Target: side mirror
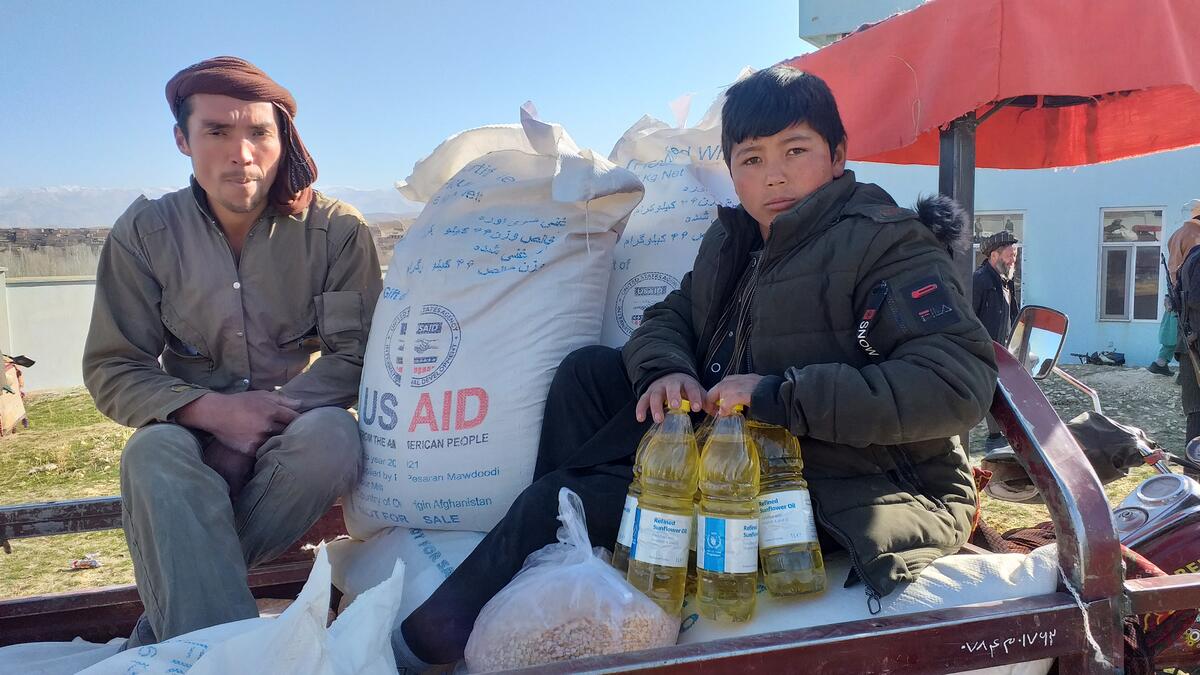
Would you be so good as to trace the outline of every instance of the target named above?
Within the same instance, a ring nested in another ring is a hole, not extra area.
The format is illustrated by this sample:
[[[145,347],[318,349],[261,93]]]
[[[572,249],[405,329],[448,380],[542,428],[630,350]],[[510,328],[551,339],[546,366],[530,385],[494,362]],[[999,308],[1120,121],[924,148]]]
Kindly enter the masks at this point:
[[[1068,323],[1067,316],[1057,310],[1041,306],[1031,305],[1022,309],[1009,341],[1007,348],[1036,381],[1048,376],[1057,364],[1065,339]]]

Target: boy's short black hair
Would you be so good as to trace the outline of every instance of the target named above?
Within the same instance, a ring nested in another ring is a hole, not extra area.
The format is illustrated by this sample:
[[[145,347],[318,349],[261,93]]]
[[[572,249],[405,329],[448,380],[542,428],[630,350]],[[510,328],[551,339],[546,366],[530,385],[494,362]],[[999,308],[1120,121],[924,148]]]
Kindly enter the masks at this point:
[[[771,136],[795,124],[807,123],[827,141],[832,158],[838,145],[845,141],[846,133],[833,95],[827,84],[819,77],[791,67],[778,65],[755,73],[729,87],[722,109],[722,146],[727,166],[731,163],[730,155],[735,144],[753,138]]]

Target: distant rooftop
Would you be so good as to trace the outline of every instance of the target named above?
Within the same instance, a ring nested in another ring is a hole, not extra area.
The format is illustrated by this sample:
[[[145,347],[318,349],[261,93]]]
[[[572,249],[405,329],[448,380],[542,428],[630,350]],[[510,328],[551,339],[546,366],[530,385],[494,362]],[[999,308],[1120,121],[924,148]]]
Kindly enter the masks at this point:
[[[899,12],[906,11],[923,4],[923,0],[854,0],[850,2],[843,0],[798,0],[799,12],[799,37],[819,48],[827,45],[848,34],[863,25],[877,22]]]

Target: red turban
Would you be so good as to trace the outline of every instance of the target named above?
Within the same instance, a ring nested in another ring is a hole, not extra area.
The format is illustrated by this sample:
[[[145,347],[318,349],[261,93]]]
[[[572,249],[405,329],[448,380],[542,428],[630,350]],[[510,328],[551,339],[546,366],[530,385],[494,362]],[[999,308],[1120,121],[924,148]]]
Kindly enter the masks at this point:
[[[307,208],[312,198],[311,186],[317,178],[317,168],[295,129],[294,120],[297,110],[296,102],[288,90],[274,81],[264,72],[252,64],[238,57],[222,56],[203,61],[181,70],[166,84],[166,99],[177,119],[181,105],[192,94],[217,94],[248,101],[262,101],[272,103],[280,113],[282,150],[278,172],[270,191],[270,199],[284,214],[295,215]]]

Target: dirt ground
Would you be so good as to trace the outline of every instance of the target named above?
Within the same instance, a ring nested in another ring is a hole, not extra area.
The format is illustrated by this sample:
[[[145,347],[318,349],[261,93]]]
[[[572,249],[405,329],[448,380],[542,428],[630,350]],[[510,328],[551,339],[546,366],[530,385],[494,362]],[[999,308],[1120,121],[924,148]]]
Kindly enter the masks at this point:
[[[1180,402],[1180,390],[1173,377],[1156,375],[1140,368],[1122,368],[1076,364],[1063,366],[1064,370],[1097,390],[1103,412],[1121,423],[1139,427],[1169,452],[1181,454],[1185,446],[1185,421]],[[1043,505],[1005,502],[993,499],[985,494],[981,498],[983,520],[1002,533],[1010,529],[1029,527],[1049,520],[1049,514]],[[1066,421],[1092,408],[1091,399],[1054,374],[1038,383],[1061,418]],[[1114,506],[1154,472],[1148,465],[1130,470],[1129,475],[1105,486],[1105,492]],[[986,425],[981,423],[971,433],[971,461],[977,465],[983,455],[983,446],[987,436]]]
[[[1104,366],[1067,364],[1062,366],[1065,371],[1097,390],[1104,413],[1119,422],[1141,428],[1164,448],[1175,454],[1182,454],[1186,444],[1185,435],[1186,420],[1180,404],[1180,387],[1175,384],[1175,378],[1153,374],[1143,368],[1123,368]],[[1081,413],[1093,409],[1090,399],[1056,375],[1051,375],[1038,383],[1063,420],[1067,421]],[[981,424],[972,432],[971,449],[973,458],[977,459],[987,435],[986,426]]]

